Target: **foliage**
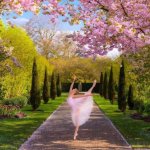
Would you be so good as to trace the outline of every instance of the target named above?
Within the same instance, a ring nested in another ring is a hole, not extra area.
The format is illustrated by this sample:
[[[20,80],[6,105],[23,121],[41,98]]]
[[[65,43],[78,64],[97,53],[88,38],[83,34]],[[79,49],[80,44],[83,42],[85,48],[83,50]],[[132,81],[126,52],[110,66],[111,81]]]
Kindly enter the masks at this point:
[[[150,102],[145,104],[145,108],[144,112],[148,114],[150,117]]]
[[[119,81],[118,86],[119,84],[118,91],[118,107],[123,113],[125,111],[126,107],[126,100],[125,85],[125,72],[124,65],[124,61],[122,61],[120,68],[120,72]]]
[[[8,44],[5,46],[11,46],[14,48],[12,52],[12,57],[6,60],[1,63],[3,66],[8,66],[5,64],[9,64],[10,73],[8,73],[4,75],[2,73],[3,80],[2,85],[7,89],[5,97],[9,98],[10,97],[19,96],[23,94],[29,94],[30,92],[31,83],[32,71],[32,64],[34,57],[37,57],[37,62],[38,66],[39,78],[40,86],[41,88],[43,83],[44,77],[44,70],[45,72],[43,65],[48,67],[48,72],[50,75],[53,69],[53,68],[45,58],[37,53],[36,50],[35,46],[32,40],[31,39],[23,29],[15,26],[13,28],[9,26],[4,26],[3,29],[0,25],[0,37]],[[16,63],[18,66],[20,67],[16,67]],[[11,59],[13,59],[13,63]]]
[[[20,107],[16,105],[12,106],[14,105],[0,105],[0,114],[1,116],[14,117],[17,112],[19,112],[20,108]]]
[[[109,76],[108,90],[108,98],[113,105],[114,102],[115,93],[114,88],[114,81],[113,72],[113,68],[111,65],[111,68]]]
[[[101,72],[100,79],[100,83],[99,92],[102,97],[103,95],[103,83],[104,85],[103,81],[104,83],[103,78],[103,72]]]
[[[29,20],[30,21],[26,24],[25,28],[27,32],[33,40],[37,48],[41,55],[47,58],[47,59],[52,58],[60,58],[58,57],[65,58],[69,58],[73,57],[77,55],[77,44],[71,39],[66,37],[69,34],[61,31],[57,32],[57,26],[59,26],[59,23],[55,24],[50,23],[48,16],[44,16],[42,15],[40,16],[35,16]],[[59,43],[58,41],[59,39]]]
[[[58,74],[57,79],[56,85],[57,89],[56,92],[57,90],[57,96],[60,97],[61,96],[62,88],[61,83],[60,74]]]
[[[44,4],[42,0],[34,1],[25,0],[19,1],[5,0],[1,2],[1,8],[4,11],[9,8],[9,12],[14,11],[19,14],[23,14],[23,11],[31,11],[37,14],[40,12],[50,16],[52,22],[56,22],[56,18],[60,16],[64,16],[66,17],[62,20],[71,24],[78,24],[82,22],[84,26],[82,30],[84,33],[78,33],[74,36],[74,40],[78,41],[80,47],[83,47],[83,51],[85,48],[86,55],[95,54],[104,54],[113,49],[113,48],[117,48],[126,51],[126,50],[131,51],[135,51],[140,48],[146,45],[150,45],[149,36],[150,30],[149,25],[150,21],[149,8],[149,1],[142,0],[132,1],[128,0],[124,1],[110,1],[103,0],[99,1],[91,0],[90,3],[86,0],[79,0],[79,6],[77,7],[76,1],[72,0],[64,2],[60,0],[44,2]],[[86,49],[85,45],[89,47]]]
[[[72,74],[75,74],[77,77],[78,82],[84,83],[93,82],[94,78],[95,79],[99,82],[99,74],[104,71],[109,67],[111,62],[112,62],[111,59],[107,58],[98,58],[95,60],[94,60],[91,58],[84,58],[74,57],[70,59],[62,58],[53,58],[49,59],[50,64],[54,65],[56,70],[57,75],[58,73],[61,74],[61,81],[65,83],[71,82],[71,78]]]
[[[5,95],[6,89],[5,90],[1,82],[0,83],[0,101],[4,99]]]
[[[103,95],[106,100],[108,97],[108,83],[107,74],[105,71],[104,80]]]
[[[19,106],[21,108],[27,105],[28,99],[24,96],[18,96],[20,97],[15,97],[3,100],[2,103],[2,104],[7,105]]]
[[[148,102],[150,99],[150,82],[149,78],[150,74],[150,47],[148,46],[149,47],[145,47],[137,52],[138,53],[132,53],[124,54],[123,56],[128,62],[129,63],[133,66],[130,72],[135,74],[136,76],[135,80],[134,78],[136,84],[135,85],[135,98],[141,100],[145,102]]]
[[[40,106],[41,100],[39,86],[39,81],[37,68],[36,59],[35,57],[33,62],[32,77],[32,82],[30,94],[31,98],[30,96],[30,102],[32,106],[33,110],[35,110]]]
[[[133,88],[131,84],[129,87],[128,93],[128,97],[127,102],[130,110],[131,109],[132,110],[134,106],[133,93]]]
[[[44,80],[43,93],[43,99],[45,104],[48,103],[49,98],[50,96],[49,83],[48,77],[47,68],[45,68],[45,75]]]
[[[53,71],[51,78],[51,82],[50,93],[50,97],[54,100],[56,97],[56,82],[55,73]]]
[[[134,102],[134,108],[138,113],[142,114],[144,112],[145,108],[144,102],[140,100],[135,99]]]

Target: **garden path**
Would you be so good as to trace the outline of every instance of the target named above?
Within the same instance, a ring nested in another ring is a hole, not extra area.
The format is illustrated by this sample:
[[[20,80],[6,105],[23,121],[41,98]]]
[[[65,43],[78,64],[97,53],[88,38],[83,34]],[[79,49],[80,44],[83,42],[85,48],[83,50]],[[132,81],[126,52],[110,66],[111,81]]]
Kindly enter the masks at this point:
[[[74,127],[71,121],[71,118],[70,109],[66,102],[65,102],[38,128],[25,143],[21,146],[19,150],[131,150],[131,147],[120,133],[115,127],[112,123],[102,112],[95,103],[93,109],[93,110],[90,118],[88,122],[81,126],[79,130],[79,135],[77,136],[77,140],[73,140]]]

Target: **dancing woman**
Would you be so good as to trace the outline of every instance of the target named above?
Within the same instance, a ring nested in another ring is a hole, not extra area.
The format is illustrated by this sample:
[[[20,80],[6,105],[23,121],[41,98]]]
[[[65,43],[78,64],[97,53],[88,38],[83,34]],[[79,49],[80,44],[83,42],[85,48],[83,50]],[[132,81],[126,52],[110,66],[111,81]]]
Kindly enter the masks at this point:
[[[71,112],[72,121],[75,127],[74,138],[75,141],[78,134],[79,127],[85,123],[89,118],[93,107],[93,102],[92,93],[91,93],[96,84],[96,80],[94,80],[92,87],[86,92],[82,92],[80,95],[79,91],[75,88],[76,89],[73,89],[74,83],[76,79],[76,77],[74,77],[73,81],[70,87],[69,94],[67,101],[69,105],[70,106],[72,111]]]

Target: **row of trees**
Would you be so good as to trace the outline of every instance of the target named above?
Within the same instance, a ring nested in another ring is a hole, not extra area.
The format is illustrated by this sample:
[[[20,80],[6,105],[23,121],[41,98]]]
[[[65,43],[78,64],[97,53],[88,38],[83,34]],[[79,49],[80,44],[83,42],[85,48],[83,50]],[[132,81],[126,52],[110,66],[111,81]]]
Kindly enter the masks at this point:
[[[101,72],[100,81],[100,92],[99,90],[101,97],[102,95],[105,99],[109,99],[112,104],[114,103],[115,95],[116,92],[118,92],[118,108],[123,112],[125,112],[127,103],[128,103],[129,109],[133,109],[133,89],[132,85],[129,86],[128,95],[127,97],[126,91],[126,87],[125,89],[126,84],[125,77],[125,71],[124,62],[123,60],[120,67],[119,80],[118,85],[116,85],[114,81],[113,69],[112,65],[111,67],[109,75],[109,79],[108,81],[107,73],[106,71],[103,78],[103,72]],[[126,102],[126,98],[128,97],[128,99]]]
[[[55,73],[53,72],[50,78],[51,78],[50,83],[49,81],[49,77],[47,69],[47,67],[45,67],[45,72],[43,88],[42,97],[45,104],[47,104],[49,100],[49,98],[53,99],[54,100],[56,96],[56,93],[59,98],[61,95],[61,84],[60,77],[58,74],[57,79],[57,83],[56,80]],[[32,106],[33,110],[35,110],[40,106],[41,100],[41,95],[39,83],[39,80],[37,66],[36,59],[35,57],[33,62],[32,77],[32,82],[30,94],[30,102]]]

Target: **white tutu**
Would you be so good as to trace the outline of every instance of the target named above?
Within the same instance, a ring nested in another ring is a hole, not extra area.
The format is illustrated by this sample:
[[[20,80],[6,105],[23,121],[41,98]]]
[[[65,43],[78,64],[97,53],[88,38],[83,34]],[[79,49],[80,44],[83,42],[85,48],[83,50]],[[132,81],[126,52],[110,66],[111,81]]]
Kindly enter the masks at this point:
[[[92,111],[93,105],[93,98],[92,96],[88,96],[86,97],[77,98],[73,99],[72,97],[68,97],[67,101],[70,106],[72,110],[71,113],[72,121],[74,125],[74,126],[78,126],[76,125],[80,126],[84,124],[89,118]],[[87,92],[86,94],[88,94]]]

